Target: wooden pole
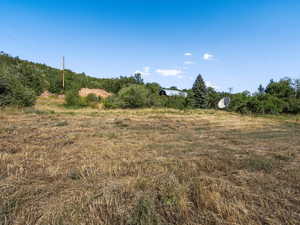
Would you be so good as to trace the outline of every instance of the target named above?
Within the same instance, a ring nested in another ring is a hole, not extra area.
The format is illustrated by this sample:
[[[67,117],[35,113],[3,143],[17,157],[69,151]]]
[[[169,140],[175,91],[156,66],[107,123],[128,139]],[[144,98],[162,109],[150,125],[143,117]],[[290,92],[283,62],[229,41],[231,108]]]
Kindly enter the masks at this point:
[[[65,87],[65,81],[64,74],[65,62],[65,58],[63,55],[62,60],[62,84],[63,90]]]

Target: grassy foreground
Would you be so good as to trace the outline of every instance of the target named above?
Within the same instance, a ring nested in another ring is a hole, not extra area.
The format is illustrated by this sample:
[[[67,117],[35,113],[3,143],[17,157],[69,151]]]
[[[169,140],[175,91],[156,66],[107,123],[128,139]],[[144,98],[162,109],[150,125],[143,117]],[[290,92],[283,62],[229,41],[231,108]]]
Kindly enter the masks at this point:
[[[0,225],[18,224],[23,225],[76,225],[95,224],[117,225],[126,224],[131,225],[204,224],[254,224],[300,224],[300,124],[295,117],[266,118],[243,116],[224,112],[199,110],[183,111],[159,109],[131,110],[110,110],[88,109],[80,110],[64,109],[58,100],[40,99],[35,109],[20,111],[7,109],[0,112]]]

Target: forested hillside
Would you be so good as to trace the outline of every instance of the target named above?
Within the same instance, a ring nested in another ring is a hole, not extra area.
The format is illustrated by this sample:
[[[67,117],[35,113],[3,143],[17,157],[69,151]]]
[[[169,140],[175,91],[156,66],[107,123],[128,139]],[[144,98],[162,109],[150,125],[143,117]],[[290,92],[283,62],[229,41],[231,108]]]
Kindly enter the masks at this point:
[[[9,105],[11,104],[23,106],[28,106],[33,104],[36,96],[40,95],[44,90],[48,90],[53,93],[61,93],[64,91],[75,90],[83,87],[92,88],[102,88],[109,92],[116,93],[123,87],[133,84],[138,84],[140,81],[133,76],[131,77],[124,77],[105,79],[101,79],[88,76],[83,73],[78,74],[69,70],[65,70],[65,89],[62,88],[61,71],[43,64],[35,63],[20,59],[1,52],[0,57],[0,106]]]

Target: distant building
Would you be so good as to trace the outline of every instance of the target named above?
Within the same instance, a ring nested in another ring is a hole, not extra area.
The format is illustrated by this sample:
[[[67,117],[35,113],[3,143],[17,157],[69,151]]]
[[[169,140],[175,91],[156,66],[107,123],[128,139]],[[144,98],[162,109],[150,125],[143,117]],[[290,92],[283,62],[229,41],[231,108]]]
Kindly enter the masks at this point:
[[[162,89],[159,93],[160,95],[173,96],[180,96],[187,97],[187,93],[182,91],[174,90],[170,90]]]

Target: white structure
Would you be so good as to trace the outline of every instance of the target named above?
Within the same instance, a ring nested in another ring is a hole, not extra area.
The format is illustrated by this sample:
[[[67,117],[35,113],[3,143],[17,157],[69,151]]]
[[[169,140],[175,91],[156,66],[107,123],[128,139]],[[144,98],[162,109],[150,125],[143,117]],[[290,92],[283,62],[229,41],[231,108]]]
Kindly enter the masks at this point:
[[[182,91],[172,90],[163,90],[165,91],[167,96],[182,96],[187,97],[187,93]]]
[[[229,97],[225,97],[221,99],[218,104],[218,108],[220,109],[224,109],[228,107],[230,103],[231,99]]]

